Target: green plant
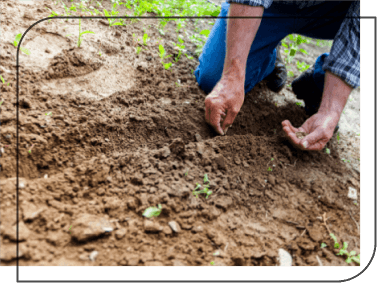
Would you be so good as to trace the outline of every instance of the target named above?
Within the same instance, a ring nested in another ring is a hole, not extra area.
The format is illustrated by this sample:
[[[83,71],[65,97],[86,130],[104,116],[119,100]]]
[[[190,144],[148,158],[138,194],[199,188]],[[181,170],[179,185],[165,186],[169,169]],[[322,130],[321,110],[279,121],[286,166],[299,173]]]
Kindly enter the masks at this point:
[[[147,42],[151,39],[149,38],[147,33],[144,33],[143,38],[143,43],[146,47],[147,46]]]
[[[5,84],[5,82],[4,78],[0,75],[0,77],[2,81],[3,84]]]
[[[347,256],[346,263],[350,264],[353,261],[359,264],[360,266],[360,254],[356,256],[356,251],[351,251],[350,254],[347,250],[348,246],[348,243],[346,242],[344,242],[342,247],[337,255],[345,255]]]
[[[174,44],[178,50],[178,54],[175,60],[175,62],[178,62],[179,58],[180,59],[183,49],[184,51],[185,45],[183,45],[184,41],[180,38],[178,37],[179,44],[178,42],[177,44],[173,42],[173,46]]]
[[[90,33],[92,34],[96,34],[93,32],[88,30],[86,31],[81,32],[81,18],[79,21],[79,32],[78,43],[78,47],[79,49],[81,45],[83,38],[82,40],[82,35]]]
[[[267,170],[268,171],[270,171],[271,173],[272,170],[270,166]]]
[[[113,10],[112,9],[111,14],[105,9],[103,9],[105,16],[108,17],[114,16],[118,14],[119,12],[120,11],[115,11]],[[116,25],[124,25],[120,22],[116,22],[116,19],[113,19],[107,18],[110,27]]]
[[[208,176],[209,175],[205,174],[203,179],[203,189],[199,191],[196,191],[202,187],[199,183],[196,184],[196,188],[194,189],[193,194],[194,195],[198,198],[198,195],[203,193],[206,194],[206,200],[212,193],[213,192],[209,190],[210,184],[209,186],[210,180],[209,182]],[[209,184],[206,184],[207,183]]]
[[[159,205],[156,207],[149,207],[144,211],[142,215],[148,218],[156,217],[159,216],[162,210],[162,208],[161,204],[157,204]]]
[[[333,239],[334,243],[334,248],[339,248],[339,242],[338,244],[336,236],[332,233],[330,233],[330,237]]]
[[[22,36],[22,34],[20,33],[18,34],[17,34],[13,43],[14,46],[17,47],[18,47],[19,42]],[[20,47],[20,50],[26,54],[26,55],[30,55],[30,51],[26,48],[22,47]]]
[[[340,142],[340,135],[338,131],[337,133],[337,137],[336,137],[339,145]]]
[[[297,64],[297,68],[298,68],[300,72],[304,72],[305,71],[309,68],[310,68],[310,65],[305,63],[304,61],[300,63],[298,60],[296,63]]]
[[[52,112],[49,112],[44,115],[48,116],[52,116]]]
[[[28,151],[29,154],[31,154],[31,151],[34,146],[34,144],[32,144],[32,145]]]
[[[163,60],[168,58],[172,56],[173,55],[166,55],[165,56],[166,52],[163,46],[160,43],[159,48],[160,53],[159,55],[161,59],[161,62],[165,69],[168,70],[172,64],[171,62],[169,63],[164,63]]]
[[[330,149],[328,148],[326,148],[325,151],[327,154],[330,154]]]
[[[4,101],[3,99],[0,103],[0,107],[4,102]]]
[[[141,50],[141,47],[139,46],[138,45],[135,49],[136,51],[136,53],[138,56]]]
[[[296,105],[301,106],[302,106],[302,102],[296,102]]]
[[[321,248],[325,248],[327,245],[325,243],[321,243]]]
[[[210,263],[212,266],[216,264],[214,263],[216,262],[212,261]]]

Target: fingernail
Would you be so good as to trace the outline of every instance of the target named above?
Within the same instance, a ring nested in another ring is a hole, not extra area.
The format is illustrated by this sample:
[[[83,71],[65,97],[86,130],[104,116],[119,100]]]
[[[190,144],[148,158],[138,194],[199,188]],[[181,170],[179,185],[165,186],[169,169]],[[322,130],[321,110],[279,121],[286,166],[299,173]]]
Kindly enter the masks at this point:
[[[304,148],[307,148],[308,146],[308,142],[306,140],[303,144]]]

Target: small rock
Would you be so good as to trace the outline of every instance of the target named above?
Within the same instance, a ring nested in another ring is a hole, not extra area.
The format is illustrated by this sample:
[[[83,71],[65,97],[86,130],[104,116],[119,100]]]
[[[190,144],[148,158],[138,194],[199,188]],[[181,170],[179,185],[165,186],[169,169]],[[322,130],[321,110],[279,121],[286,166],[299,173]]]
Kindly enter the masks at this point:
[[[348,198],[355,200],[357,200],[357,190],[351,187],[349,187]]]
[[[224,156],[220,154],[214,158],[214,160],[218,166],[219,169],[223,169],[225,170],[227,169],[226,160]]]
[[[203,155],[204,151],[204,145],[202,143],[198,143],[197,146],[197,152],[201,155]]]
[[[248,166],[250,165],[246,162],[248,161],[243,161],[243,166],[246,168],[250,167]]]
[[[106,140],[104,141],[109,142],[109,139],[107,138],[104,139]]]
[[[19,188],[21,189],[25,188],[25,184],[22,182],[20,183],[19,184]]]
[[[196,226],[191,230],[196,233],[200,233],[204,231],[203,227],[199,225],[200,226]]]
[[[278,260],[280,264],[280,266],[292,266],[292,258],[290,254],[286,251],[283,249],[279,249],[278,251],[279,255]]]
[[[179,225],[176,221],[171,221],[168,223],[171,229],[176,233],[182,232],[181,231],[181,229]]]
[[[165,226],[162,231],[163,233],[167,235],[171,235],[172,234],[172,230],[169,226]]]
[[[30,231],[24,223],[25,222],[20,222],[18,226],[19,232],[19,241],[23,241],[27,240],[30,235]],[[12,228],[8,229],[3,229],[5,230],[3,234],[13,241],[17,241],[17,225],[14,225]]]
[[[72,238],[78,241],[86,241],[93,238],[97,237],[107,232],[111,232],[113,229],[112,224],[104,217],[99,217],[94,215],[88,214],[82,214],[72,223],[72,227],[71,234]]]
[[[95,250],[89,255],[89,259],[92,261],[95,261],[97,256],[98,256],[98,251],[95,251]]]
[[[195,138],[197,142],[202,142],[203,140],[200,134],[195,134]]]
[[[39,209],[34,205],[32,203],[28,202],[25,201],[22,205],[21,208],[22,208],[23,216],[24,221],[32,220],[36,219],[39,215],[39,214],[45,210],[45,208],[41,208]]]
[[[118,240],[122,239],[125,235],[126,233],[126,229],[122,228],[123,229],[118,230],[115,232],[115,236]]]
[[[239,157],[237,155],[234,159],[234,161],[236,165],[240,165],[241,163],[241,161]]]
[[[276,183],[276,180],[274,176],[273,175],[269,175],[268,178],[268,182],[273,185],[277,184]]]
[[[173,141],[169,146],[170,151],[176,154],[181,154],[185,152],[186,147],[184,142],[183,142],[182,138],[177,138],[173,140]]]
[[[1,245],[0,254],[0,260],[7,261],[11,261],[17,258],[17,248],[16,244],[8,245],[3,244]],[[23,257],[24,253],[20,247],[18,255],[19,258]]]
[[[154,222],[150,220],[145,220],[144,223],[144,228],[145,232],[153,232],[155,233],[161,231],[162,229],[159,224]]]

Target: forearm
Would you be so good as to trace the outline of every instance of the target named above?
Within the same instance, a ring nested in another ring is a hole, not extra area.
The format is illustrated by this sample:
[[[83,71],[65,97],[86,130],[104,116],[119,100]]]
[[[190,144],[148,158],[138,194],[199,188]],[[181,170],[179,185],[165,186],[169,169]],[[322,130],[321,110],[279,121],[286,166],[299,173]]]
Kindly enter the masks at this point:
[[[252,44],[261,22],[261,18],[255,18],[233,19],[229,18],[227,25],[227,36],[226,40],[227,42],[226,46],[227,46],[223,72],[223,77],[245,80],[246,64],[248,55]],[[234,3],[230,5],[228,16],[231,17],[262,17],[265,8],[261,6],[256,7]]]
[[[318,112],[329,112],[336,111],[340,116],[347,102],[347,100],[353,88],[342,80],[341,78],[328,71],[327,71],[325,75],[325,79],[324,90],[321,104]]]

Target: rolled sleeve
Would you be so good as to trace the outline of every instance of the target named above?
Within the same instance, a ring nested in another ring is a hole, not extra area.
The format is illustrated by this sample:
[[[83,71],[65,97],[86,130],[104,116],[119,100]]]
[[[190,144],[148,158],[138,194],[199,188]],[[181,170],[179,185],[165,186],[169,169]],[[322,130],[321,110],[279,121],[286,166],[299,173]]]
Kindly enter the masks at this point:
[[[325,60],[322,69],[325,71],[329,71],[342,79],[353,88],[360,86],[360,18],[355,18],[360,16],[360,1],[355,1],[350,7],[346,17],[353,17],[351,18],[345,18],[342,23],[340,28],[334,39],[332,47],[329,55]]]
[[[235,3],[248,5],[253,6],[262,6],[266,9],[268,9],[271,5],[273,1],[274,0],[226,0],[227,3]]]

